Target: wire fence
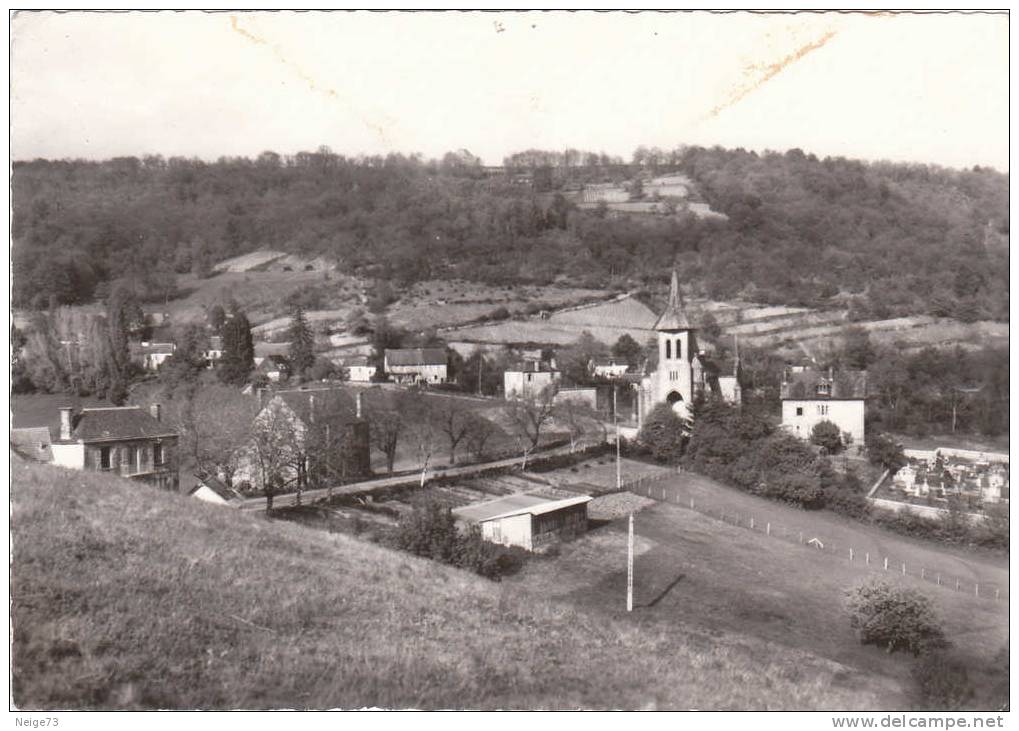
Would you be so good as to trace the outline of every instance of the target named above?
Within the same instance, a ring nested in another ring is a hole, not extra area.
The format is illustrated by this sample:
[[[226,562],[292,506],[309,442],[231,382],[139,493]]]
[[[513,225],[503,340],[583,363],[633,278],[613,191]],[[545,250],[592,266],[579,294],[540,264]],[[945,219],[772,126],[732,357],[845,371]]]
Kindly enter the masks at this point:
[[[1008,587],[992,581],[983,583],[960,577],[938,567],[918,565],[836,542],[817,535],[814,530],[786,526],[768,519],[760,519],[752,513],[714,504],[702,495],[696,495],[671,481],[676,475],[668,472],[660,472],[622,481],[623,490],[658,501],[680,506],[734,526],[757,532],[772,538],[801,546],[806,549],[841,560],[861,569],[900,579],[917,580],[948,590],[966,594],[974,599],[1008,602]]]

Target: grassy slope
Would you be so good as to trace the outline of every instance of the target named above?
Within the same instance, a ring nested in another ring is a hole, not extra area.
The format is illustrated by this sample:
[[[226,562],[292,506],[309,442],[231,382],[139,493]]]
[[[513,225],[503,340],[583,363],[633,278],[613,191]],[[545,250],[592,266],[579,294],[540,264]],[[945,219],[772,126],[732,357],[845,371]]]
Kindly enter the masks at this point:
[[[868,708],[881,705],[871,683],[845,682],[857,674],[836,663],[732,633],[706,632],[682,623],[644,625],[633,617],[586,614],[522,591],[351,539],[237,513],[113,478],[14,462],[12,466],[14,701],[22,708],[139,707],[469,707]]]

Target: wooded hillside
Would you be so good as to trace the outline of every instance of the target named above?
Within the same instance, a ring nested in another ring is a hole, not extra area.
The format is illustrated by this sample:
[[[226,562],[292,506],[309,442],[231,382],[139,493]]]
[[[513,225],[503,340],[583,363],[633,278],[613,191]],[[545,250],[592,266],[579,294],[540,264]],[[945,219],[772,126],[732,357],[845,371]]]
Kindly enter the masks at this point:
[[[262,248],[333,257],[344,271],[405,282],[453,276],[495,283],[549,283],[562,276],[576,285],[637,287],[664,282],[674,258],[688,288],[720,300],[738,295],[768,303],[850,306],[860,319],[927,313],[964,319],[1008,319],[1008,176],[989,170],[954,171],[930,166],[820,159],[797,150],[765,154],[691,147],[665,153],[640,148],[629,165],[591,154],[510,156],[506,169],[485,169],[468,152],[451,153],[438,162],[403,156],[347,158],[324,149],[285,157],[268,151],[255,159],[118,158],[104,162],[40,160],[14,163],[14,298],[19,306],[86,302],[105,295],[113,279],[133,277],[161,299],[172,294],[175,273],[193,271],[205,277],[217,260]],[[696,183],[692,194],[729,218],[702,220],[693,215],[615,215],[603,209],[579,211],[572,201],[581,185],[604,180],[634,180],[670,171],[683,173]]]

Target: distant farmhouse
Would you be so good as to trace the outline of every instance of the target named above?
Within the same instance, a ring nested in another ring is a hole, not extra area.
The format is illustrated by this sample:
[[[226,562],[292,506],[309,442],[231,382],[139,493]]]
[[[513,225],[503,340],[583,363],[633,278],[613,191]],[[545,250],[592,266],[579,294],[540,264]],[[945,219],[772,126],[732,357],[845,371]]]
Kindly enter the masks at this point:
[[[809,439],[814,426],[823,421],[829,421],[835,424],[841,432],[850,434],[855,444],[862,445],[865,439],[865,403],[867,392],[867,375],[865,371],[844,370],[823,372],[813,368],[800,366],[787,369],[784,375],[780,395],[782,403],[782,427],[794,435],[804,439]]]
[[[592,359],[589,363],[589,370],[593,376],[604,378],[618,378],[626,374],[632,370],[630,364],[624,359],[611,357]]]
[[[174,352],[176,348],[175,344],[171,342],[150,342],[144,341],[139,343],[133,342],[129,344],[129,356],[131,361],[148,371],[155,372]]]
[[[525,399],[534,398],[546,388],[554,386],[559,383],[562,374],[555,369],[552,363],[538,360],[526,360],[512,368],[504,371],[504,394],[506,399]]]
[[[161,421],[160,404],[153,404],[149,411],[137,406],[121,407],[85,408],[77,412],[70,406],[59,408],[59,425],[54,427],[15,428],[11,430],[11,448],[25,458],[73,469],[106,472],[149,483],[165,489],[176,490],[178,486],[178,433]]]
[[[384,354],[384,372],[392,377],[395,382],[402,384],[434,384],[445,383],[447,379],[447,355],[444,348],[413,348],[411,349],[385,349]]]
[[[515,494],[487,502],[457,508],[452,511],[455,519],[468,524],[480,525],[482,536],[486,541],[509,546],[518,546],[530,551],[542,550],[562,540],[569,540],[587,531],[587,504],[592,498],[586,495],[566,498],[556,498],[526,494]]]
[[[347,369],[347,380],[354,382],[370,382],[375,376],[377,369],[368,356],[362,355],[347,358],[341,362],[341,366]]]

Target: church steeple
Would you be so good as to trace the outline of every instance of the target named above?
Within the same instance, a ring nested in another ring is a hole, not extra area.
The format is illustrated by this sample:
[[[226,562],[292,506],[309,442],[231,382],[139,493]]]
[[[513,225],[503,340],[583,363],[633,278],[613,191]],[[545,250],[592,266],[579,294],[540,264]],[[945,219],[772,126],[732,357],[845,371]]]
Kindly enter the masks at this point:
[[[686,313],[681,293],[679,287],[679,281],[677,271],[673,268],[668,304],[665,310],[654,325],[654,329],[660,331],[681,331],[694,329]]]

